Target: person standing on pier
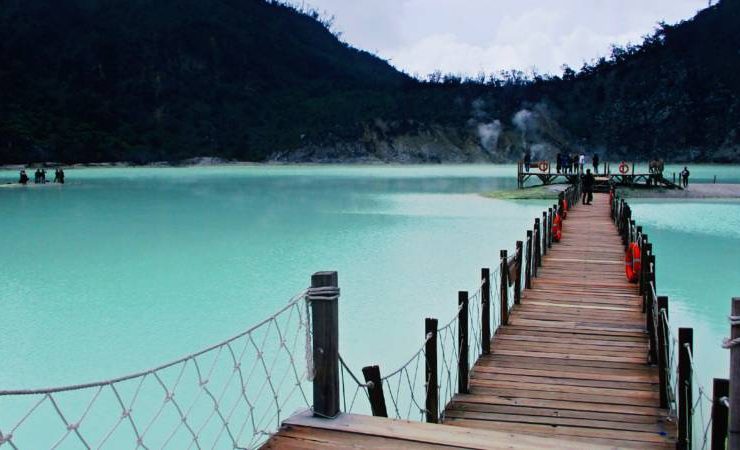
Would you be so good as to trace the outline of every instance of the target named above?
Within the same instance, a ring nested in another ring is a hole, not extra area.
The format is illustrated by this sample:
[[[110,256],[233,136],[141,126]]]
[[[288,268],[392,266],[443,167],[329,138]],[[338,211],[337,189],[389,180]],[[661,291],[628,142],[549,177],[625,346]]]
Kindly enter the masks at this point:
[[[562,157],[561,153],[558,152],[556,155],[556,173],[560,174],[562,167]]]
[[[590,205],[593,199],[593,191],[595,180],[595,178],[590,169],[587,169],[586,174],[582,176],[582,187],[583,191],[582,198],[582,205]]]
[[[19,182],[20,184],[25,185],[28,183],[29,179],[28,174],[27,176],[26,171],[22,169],[20,172],[19,178]]]
[[[531,163],[531,155],[528,149],[526,149],[524,155],[524,164],[526,172],[529,172]]]
[[[578,157],[578,161],[579,171],[582,175],[583,174],[585,162],[585,156],[582,152]]]
[[[687,168],[687,166],[686,165],[680,174],[681,180],[680,179],[681,184],[684,188],[688,188],[690,172]]]
[[[595,153],[593,156],[592,161],[592,162],[594,169],[594,174],[598,175],[599,159],[599,155]]]

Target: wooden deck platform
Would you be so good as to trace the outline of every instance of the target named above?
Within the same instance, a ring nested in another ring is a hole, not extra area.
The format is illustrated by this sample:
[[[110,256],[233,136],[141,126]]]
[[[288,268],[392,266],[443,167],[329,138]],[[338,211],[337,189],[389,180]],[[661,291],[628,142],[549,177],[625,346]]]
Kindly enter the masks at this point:
[[[610,447],[510,432],[485,430],[432,424],[351,414],[343,414],[335,419],[324,419],[312,417],[311,412],[304,412],[293,416],[285,422],[279,433],[272,437],[263,448],[268,449],[281,449],[304,450],[320,448],[342,449],[346,448],[361,449],[520,449],[549,449],[595,450],[606,449]]]
[[[608,195],[596,194],[592,205],[573,208],[564,224],[562,242],[554,244],[546,256],[531,289],[524,290],[521,302],[512,309],[508,325],[499,328],[492,340],[491,353],[480,358],[471,371],[469,394],[456,394],[445,410],[443,424],[437,425],[347,414],[332,420],[313,418],[307,413],[293,416],[267,444],[266,448],[526,448],[537,449],[560,448],[659,448],[676,447],[676,427],[664,409],[659,408],[658,373],[656,367],[647,366],[648,340],[638,287],[626,281],[624,270],[622,241],[611,219]]]
[[[508,325],[500,328],[493,339],[490,355],[481,357],[471,372],[471,394],[457,395],[445,411],[445,423],[451,425],[555,437],[614,446],[675,447],[676,426],[667,420],[667,411],[659,408],[658,374],[656,368],[647,365],[648,340],[638,287],[625,279],[622,242],[611,219],[607,195],[596,194],[592,205],[573,208],[564,224],[562,241],[554,244],[546,256],[531,289],[524,290],[521,303],[513,308]]]

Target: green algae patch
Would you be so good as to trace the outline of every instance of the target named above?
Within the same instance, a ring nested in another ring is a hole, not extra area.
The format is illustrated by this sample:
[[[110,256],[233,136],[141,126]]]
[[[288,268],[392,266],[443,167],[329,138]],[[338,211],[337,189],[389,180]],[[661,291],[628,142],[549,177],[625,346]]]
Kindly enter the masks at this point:
[[[568,185],[551,185],[547,186],[539,186],[529,187],[522,189],[502,190],[483,193],[481,195],[488,198],[503,200],[542,200],[557,199],[560,192],[564,191]]]

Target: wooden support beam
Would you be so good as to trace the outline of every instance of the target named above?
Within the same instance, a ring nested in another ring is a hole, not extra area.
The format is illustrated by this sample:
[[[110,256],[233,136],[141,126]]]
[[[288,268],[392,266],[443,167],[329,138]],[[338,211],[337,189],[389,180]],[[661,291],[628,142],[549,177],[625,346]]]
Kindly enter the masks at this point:
[[[531,289],[532,287],[531,280],[532,276],[532,272],[533,234],[532,230],[527,230],[526,234],[527,238],[526,256],[525,261],[526,261],[525,274],[525,289]]]
[[[425,410],[426,408],[426,423],[438,423],[439,419],[438,361],[437,360],[437,340],[438,320],[434,318],[425,318],[425,380],[427,380]]]
[[[508,279],[509,275],[508,264],[508,254],[507,250],[501,250],[500,253],[500,302],[501,325],[504,326],[508,324],[508,315],[509,311],[508,304]]]
[[[542,262],[541,259],[541,235],[540,218],[535,219],[534,232],[535,245],[534,250],[535,255],[534,274],[535,278],[537,275],[537,268],[541,267]]]
[[[367,366],[362,368],[362,372],[367,385],[368,395],[370,403],[372,415],[378,417],[388,417],[380,372],[379,366],[376,365],[372,366]]]
[[[469,392],[469,349],[468,326],[468,310],[469,299],[467,290],[458,292],[458,306],[460,309],[458,319],[458,340],[459,350],[458,373],[458,393],[465,394]]]
[[[516,241],[516,256],[517,260],[516,264],[517,268],[516,273],[516,277],[514,281],[514,296],[515,294],[514,303],[517,304],[521,304],[521,294],[522,288],[521,284],[522,278],[523,252],[523,241]]]
[[[729,410],[725,402],[727,402],[729,397],[729,391],[730,383],[728,379],[720,379],[714,378],[713,383],[711,415],[712,426],[711,437],[711,450],[725,450],[727,445],[728,431]]]
[[[491,332],[491,312],[490,305],[491,301],[490,270],[489,268],[481,268],[481,275],[482,278],[481,291],[481,350],[484,355],[490,354]]]
[[[544,257],[547,253],[548,245],[547,245],[549,230],[549,224],[548,220],[547,211],[543,211],[542,216],[542,227],[543,227],[541,247],[542,254]]]
[[[312,316],[313,356],[314,375],[313,386],[313,410],[316,417],[335,418],[340,412],[339,374],[338,329],[338,303],[339,297],[338,276],[337,272],[329,272],[318,272],[312,275],[311,282],[307,297],[311,306]]]
[[[665,319],[662,311],[665,311],[665,317],[668,317],[668,297],[664,296],[658,296],[658,341],[657,345],[658,359],[660,407],[666,409],[669,407],[668,402],[668,376],[669,364],[667,352],[669,343],[667,329],[669,325]]]
[[[678,391],[678,436],[677,449],[682,450],[690,450],[692,447],[692,427],[693,413],[692,415],[693,401],[692,368],[691,361],[693,357],[693,328],[679,328],[678,333],[678,377],[677,381]]]

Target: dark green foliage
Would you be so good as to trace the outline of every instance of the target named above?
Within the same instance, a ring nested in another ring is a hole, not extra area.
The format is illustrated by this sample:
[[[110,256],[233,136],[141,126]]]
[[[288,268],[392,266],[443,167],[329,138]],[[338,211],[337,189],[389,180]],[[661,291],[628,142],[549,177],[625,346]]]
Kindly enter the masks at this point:
[[[0,9],[0,163],[44,161],[78,162],[179,160],[199,155],[258,161],[272,154],[312,146],[341,148],[341,144],[361,143],[369,154],[378,143],[367,138],[369,130],[376,140],[443,130],[452,142],[466,144],[476,140],[475,123],[500,119],[505,127],[492,161],[519,157],[521,142],[510,121],[520,108],[542,108],[551,123],[544,139],[558,148],[587,146],[620,158],[659,156],[675,159],[730,160],[740,159],[740,76],[740,0],[723,0],[691,20],[674,26],[663,25],[640,46],[613,49],[612,55],[576,71],[567,68],[561,77],[536,76],[529,78],[516,70],[496,77],[469,79],[437,73],[424,82],[411,79],[375,56],[340,42],[317,15],[263,0],[4,0]],[[474,113],[473,102],[486,106]]]
[[[0,162],[25,162],[31,160],[92,161],[127,160],[142,161],[171,160],[198,155],[211,155],[258,160],[273,150],[300,144],[300,134],[321,132],[326,127],[345,129],[357,116],[353,97],[372,98],[377,90],[396,90],[410,79],[378,58],[340,43],[318,20],[280,4],[254,0],[5,0],[0,10],[0,140]],[[337,108],[335,116],[327,110]]]

